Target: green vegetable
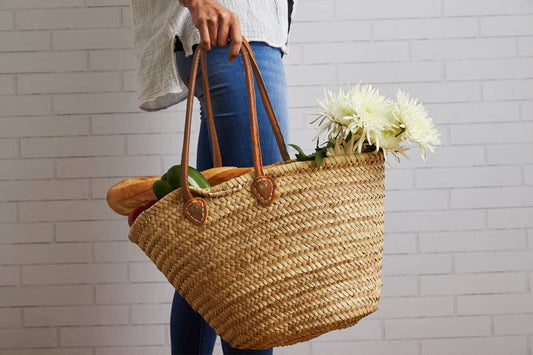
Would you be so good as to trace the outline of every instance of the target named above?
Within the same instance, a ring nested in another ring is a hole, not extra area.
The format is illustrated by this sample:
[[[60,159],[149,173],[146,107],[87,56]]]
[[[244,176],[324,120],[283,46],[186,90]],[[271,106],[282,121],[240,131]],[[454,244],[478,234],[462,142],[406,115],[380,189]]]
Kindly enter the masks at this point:
[[[157,180],[153,185],[153,189],[154,193],[158,199],[160,199],[172,191],[176,189],[181,187],[181,165],[173,165],[161,178],[161,180]],[[204,177],[199,171],[189,166],[188,169],[188,185],[203,188],[207,188],[212,186]]]
[[[156,181],[155,181],[152,187],[152,189],[154,193],[158,200],[162,198],[173,190],[172,186],[166,181],[162,180],[158,180]]]

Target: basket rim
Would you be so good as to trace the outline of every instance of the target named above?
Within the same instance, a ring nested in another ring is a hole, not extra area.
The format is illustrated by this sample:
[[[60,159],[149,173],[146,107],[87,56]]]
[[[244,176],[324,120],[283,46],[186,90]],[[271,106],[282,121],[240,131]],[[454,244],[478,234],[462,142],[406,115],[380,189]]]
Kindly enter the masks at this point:
[[[292,173],[296,171],[304,171],[310,168],[323,169],[329,166],[347,163],[353,164],[358,163],[362,165],[372,163],[379,163],[384,164],[384,155],[382,151],[371,152],[331,156],[322,158],[324,162],[322,166],[318,166],[314,161],[299,161],[295,159],[275,163],[264,169],[264,175],[276,176],[285,173]],[[241,189],[246,185],[252,182],[255,177],[255,171],[252,169],[251,171],[211,187],[205,188],[190,186],[190,191],[199,196],[206,197],[221,197],[232,193],[237,190]],[[164,198],[170,195],[181,194],[181,187],[167,194]]]

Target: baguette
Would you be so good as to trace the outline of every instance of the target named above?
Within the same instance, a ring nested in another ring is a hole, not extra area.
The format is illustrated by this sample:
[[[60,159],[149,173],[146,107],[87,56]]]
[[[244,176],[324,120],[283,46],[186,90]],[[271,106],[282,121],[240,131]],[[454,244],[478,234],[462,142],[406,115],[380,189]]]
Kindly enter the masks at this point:
[[[124,179],[110,188],[107,193],[107,202],[111,209],[119,214],[128,216],[134,208],[151,200],[155,200],[157,199],[152,190],[152,186],[154,182],[160,179],[160,176],[144,176]]]

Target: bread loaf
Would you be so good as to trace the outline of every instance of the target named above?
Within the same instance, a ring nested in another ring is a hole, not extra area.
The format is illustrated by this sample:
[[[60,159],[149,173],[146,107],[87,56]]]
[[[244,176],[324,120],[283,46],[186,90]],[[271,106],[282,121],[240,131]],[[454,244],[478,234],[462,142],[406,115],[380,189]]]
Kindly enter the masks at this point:
[[[107,200],[108,204],[112,210],[122,215],[128,215],[136,207],[156,198],[152,190],[152,186],[154,182],[160,179],[160,176],[145,176],[141,177],[127,178],[116,184],[109,189],[107,195]]]

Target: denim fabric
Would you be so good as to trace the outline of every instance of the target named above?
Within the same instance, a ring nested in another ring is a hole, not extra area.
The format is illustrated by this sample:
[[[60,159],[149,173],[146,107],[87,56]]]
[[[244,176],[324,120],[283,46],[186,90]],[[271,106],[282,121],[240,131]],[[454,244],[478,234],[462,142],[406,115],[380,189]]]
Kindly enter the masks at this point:
[[[213,47],[207,54],[208,75],[214,117],[221,153],[223,166],[249,167],[253,166],[246,85],[244,75],[242,60],[240,56],[232,63],[228,62],[227,57],[229,47]],[[212,354],[216,337],[216,333],[199,314],[195,312],[179,294],[175,292],[172,306],[170,326],[172,351],[174,355],[196,354],[207,355]],[[288,114],[287,87],[281,51],[262,42],[250,42],[253,51],[286,142],[288,141]],[[258,90],[255,84],[260,143],[262,154],[263,165],[268,165],[282,160],[280,153]],[[201,171],[213,167],[211,143],[208,127],[200,70],[199,69],[195,94],[201,104],[200,115],[201,122],[198,143],[196,168]],[[185,57],[184,51],[176,51],[177,64],[180,77],[188,85],[193,56]],[[273,353],[273,349],[261,350],[246,350],[234,349],[222,339],[222,348],[225,355],[233,354],[266,355]]]

